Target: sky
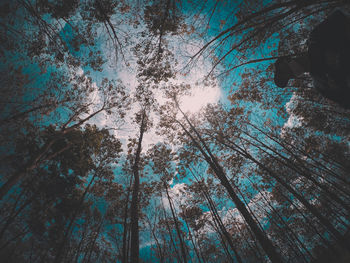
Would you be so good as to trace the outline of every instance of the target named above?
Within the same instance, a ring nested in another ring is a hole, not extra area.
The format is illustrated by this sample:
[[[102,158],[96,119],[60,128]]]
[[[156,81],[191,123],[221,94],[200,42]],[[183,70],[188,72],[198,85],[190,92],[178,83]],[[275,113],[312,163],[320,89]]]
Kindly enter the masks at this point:
[[[225,6],[219,1],[216,11],[212,14],[210,22],[211,26],[205,35],[198,39],[194,39],[189,36],[167,36],[166,39],[173,53],[176,54],[176,58],[178,63],[176,67],[176,78],[170,80],[171,83],[180,84],[184,83],[192,85],[191,94],[182,98],[180,104],[185,112],[192,113],[198,113],[207,104],[220,102],[229,108],[233,106],[228,99],[228,95],[236,90],[242,80],[240,74],[245,69],[243,67],[227,77],[219,79],[215,78],[212,86],[207,86],[203,85],[203,81],[212,67],[212,63],[209,58],[201,57],[188,67],[189,59],[192,56],[219,30],[225,29],[233,19],[228,11],[240,2],[233,1],[227,4],[224,0]],[[103,76],[112,79],[120,79],[130,92],[134,92],[138,82],[136,76],[137,65],[135,60],[132,56],[128,56],[126,63],[122,62],[119,54],[119,63],[115,63],[115,55],[111,49],[106,33],[103,27],[98,31],[101,36],[99,46],[107,59],[102,72],[92,72],[91,74],[97,83]],[[125,144],[129,137],[137,136],[138,131],[134,129],[132,122],[132,118],[138,107],[134,104],[131,111],[128,112],[125,123],[119,127],[114,132]],[[240,105],[247,109],[252,109],[251,118],[256,121],[260,121],[262,117],[272,119],[277,117],[276,112],[262,110],[255,104],[245,103]],[[190,9],[186,4],[182,4],[182,12],[192,21],[185,21],[189,24],[199,23],[201,19],[205,19],[204,14],[208,15],[211,8],[215,5],[216,1],[208,1],[206,7],[202,12],[202,17],[194,18],[190,16],[199,10]],[[102,113],[90,122],[102,127],[113,126],[113,116],[107,117]],[[141,25],[136,29],[132,26],[128,24],[123,24],[121,30],[134,33],[130,35],[130,43],[137,42],[137,34],[146,28]],[[157,137],[154,131],[149,131],[145,136],[144,147],[143,151],[146,151],[147,146],[155,143],[162,138]],[[301,122],[291,115],[289,120],[280,119],[288,128]],[[161,91],[155,93],[155,97],[160,104],[168,103]],[[217,72],[222,71],[226,64],[218,66]],[[77,56],[84,56],[86,53],[83,48]],[[80,69],[82,72],[91,70],[89,67]],[[98,101],[97,94],[94,94],[94,99]],[[127,50],[126,54],[131,54],[130,50]],[[237,86],[231,86],[234,81]],[[259,56],[262,54],[257,54],[254,56]],[[288,107],[291,108],[291,102]],[[226,18],[227,22],[223,22]]]

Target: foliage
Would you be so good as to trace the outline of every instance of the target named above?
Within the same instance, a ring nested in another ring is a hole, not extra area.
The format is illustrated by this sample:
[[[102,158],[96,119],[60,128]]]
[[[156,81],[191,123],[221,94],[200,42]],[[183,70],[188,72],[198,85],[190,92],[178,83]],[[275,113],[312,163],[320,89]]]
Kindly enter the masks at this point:
[[[0,3],[0,79],[1,83],[0,116],[0,257],[7,262],[204,262],[345,262],[349,259],[350,168],[349,129],[349,112],[319,95],[313,89],[308,74],[291,82],[285,90],[278,89],[272,82],[273,61],[279,57],[294,56],[305,51],[308,33],[337,6],[349,11],[349,4],[344,0],[276,1],[197,1],[159,0],[127,1],[96,0],[80,1],[26,0],[7,1]],[[221,102],[207,105],[198,112],[186,112],[182,102],[195,88],[217,86],[228,99]],[[207,78],[199,74],[200,63],[210,61]]]

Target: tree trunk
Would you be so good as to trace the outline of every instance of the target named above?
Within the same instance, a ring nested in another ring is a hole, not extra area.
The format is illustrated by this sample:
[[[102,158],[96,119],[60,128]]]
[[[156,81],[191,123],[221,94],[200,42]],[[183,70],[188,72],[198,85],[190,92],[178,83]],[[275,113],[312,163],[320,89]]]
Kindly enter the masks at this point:
[[[189,125],[198,138],[199,142],[197,141],[181,122],[177,121],[177,122],[182,128],[188,136],[192,141],[196,147],[202,154],[208,164],[214,172],[226,190],[239,211],[252,231],[265,252],[273,263],[282,262],[283,261],[280,255],[277,251],[275,247],[262,230],[258,226],[244,204],[239,198],[234,191],[223,169],[219,164],[214,156],[198,132],[189,120],[187,116],[182,112],[178,104],[177,105],[178,109],[180,110]]]
[[[66,227],[64,235],[60,245],[57,251],[54,262],[56,263],[60,262],[64,254],[64,248],[68,240],[69,235],[70,236],[73,229],[73,225],[78,215],[79,211],[78,207],[80,207],[83,203],[85,199],[85,197],[90,189],[91,186],[94,181],[99,174],[98,170],[97,172],[96,170],[95,173],[91,179],[89,183],[85,189],[79,201],[79,203],[77,209],[75,209],[72,216],[70,217],[68,226]]]
[[[208,189],[202,188],[203,194],[206,199],[213,217],[214,221],[216,221],[217,224],[220,230],[225,238],[229,244],[230,247],[234,253],[236,258],[237,258],[237,262],[241,263],[243,262],[234,245],[233,242],[231,235],[227,232],[226,228],[223,223],[218,213],[215,205],[214,202],[210,196],[210,193],[206,190]],[[190,171],[196,180],[198,183],[199,181],[199,180],[195,174],[193,172],[191,168]]]
[[[286,166],[312,182],[322,190],[332,199],[339,204],[349,213],[350,213],[350,206],[339,197],[333,192],[325,185],[318,182],[303,164],[299,164],[306,170],[304,171],[303,171],[293,163],[291,163],[289,159],[277,152],[276,150],[269,146],[264,143],[257,138],[247,133],[245,133],[246,135],[260,143],[260,144],[280,157],[281,158],[276,157],[264,150],[263,151],[282,164]],[[300,160],[297,155],[292,154],[292,156],[298,160]],[[259,149],[262,149],[257,145],[253,145]],[[336,188],[340,191],[342,189]]]
[[[139,263],[139,227],[138,223],[139,219],[139,187],[140,183],[139,174],[139,166],[141,151],[143,136],[145,131],[146,119],[146,113],[144,109],[142,113],[142,118],[140,126],[140,131],[137,148],[136,150],[134,163],[133,166],[133,172],[134,180],[131,205],[130,211],[131,209],[131,218],[130,222],[131,226],[131,248],[130,263]]]
[[[186,218],[184,218],[185,223],[188,230],[188,232],[191,242],[197,258],[199,263],[201,263],[201,259],[200,254],[197,248],[196,242],[194,240],[191,230]]]
[[[91,258],[93,250],[94,247],[97,239],[101,231],[102,226],[103,224],[104,218],[102,218],[97,230],[92,243],[89,250],[89,254],[88,256],[87,263],[90,263]]]
[[[313,206],[300,194],[292,187],[287,183],[283,179],[270,169],[260,162],[247,152],[236,144],[232,142],[231,143],[237,148],[236,151],[245,157],[249,159],[255,163],[264,170],[279,183],[284,187],[291,193],[310,211],[328,230],[335,238],[338,244],[345,249],[349,250],[349,246],[346,240],[340,232],[332,225],[330,221],[326,218]],[[231,147],[231,149],[236,149]]]
[[[179,253],[177,249],[177,246],[173,238],[171,229],[169,225],[169,223],[166,216],[166,213],[163,201],[162,204],[164,216],[164,219],[167,229],[169,233],[170,240],[176,254],[176,255],[178,262],[181,262],[181,258]]]
[[[128,213],[129,209],[128,208],[130,195],[132,180],[132,178],[130,178],[130,182],[128,191],[127,192],[126,200],[124,210],[123,230],[123,236],[122,255],[122,263],[127,263],[128,261],[128,251],[127,246],[128,248],[127,235],[129,231],[129,229],[127,220],[128,218]]]
[[[164,185],[166,192],[167,196],[171,211],[175,226],[176,231],[179,239],[181,251],[182,253],[182,257],[184,261],[182,262],[187,262],[186,252],[185,248],[185,244],[182,238],[181,232],[176,215],[174,209],[171,198],[170,197],[168,190],[168,188],[165,182],[164,181]]]

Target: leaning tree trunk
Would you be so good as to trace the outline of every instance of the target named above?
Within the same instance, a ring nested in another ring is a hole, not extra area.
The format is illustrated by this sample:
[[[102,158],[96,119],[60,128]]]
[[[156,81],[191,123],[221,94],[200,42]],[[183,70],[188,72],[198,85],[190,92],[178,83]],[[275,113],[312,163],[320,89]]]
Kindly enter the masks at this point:
[[[231,249],[234,253],[238,262],[238,263],[242,263],[243,262],[233,242],[232,237],[227,231],[219,215],[213,200],[212,199],[210,195],[210,194],[206,188],[202,188],[202,192],[205,198],[206,199],[210,209],[210,211],[214,220],[215,223],[215,220],[217,224],[224,238],[225,238],[229,245]],[[198,183],[200,181],[191,169],[190,171]]]
[[[256,159],[250,154],[245,150],[238,145],[233,142],[228,140],[233,146],[228,145],[222,141],[220,142],[231,148],[244,157],[252,161],[264,170],[281,185],[287,190],[309,210],[319,221],[322,225],[326,227],[328,231],[332,234],[336,241],[338,245],[342,247],[347,250],[350,250],[350,245],[348,245],[346,239],[332,224],[329,220],[325,217],[312,205],[309,202],[306,198],[299,193],[290,185],[282,178],[269,168],[265,165]]]
[[[167,185],[164,181],[164,185],[166,192],[167,196],[171,211],[173,219],[174,219],[175,226],[176,230],[180,243],[180,247],[181,249],[182,255],[184,262],[187,262],[186,252],[185,248],[185,244],[182,237],[181,232],[178,221],[176,217],[176,216],[172,202],[172,201],[169,194]]]
[[[240,199],[235,192],[226,175],[223,169],[214,156],[209,148],[206,144],[202,137],[197,130],[192,124],[186,115],[180,108],[177,103],[177,108],[179,109],[186,120],[192,131],[194,132],[198,139],[195,138],[186,128],[181,122],[175,119],[175,120],[181,127],[193,143],[198,150],[199,150],[210,167],[213,170],[220,182],[224,187],[228,193],[231,199],[253,233],[263,249],[269,258],[273,263],[283,262],[282,258],[271,241],[267,236],[265,232],[261,229],[259,227],[250,213],[244,204]]]

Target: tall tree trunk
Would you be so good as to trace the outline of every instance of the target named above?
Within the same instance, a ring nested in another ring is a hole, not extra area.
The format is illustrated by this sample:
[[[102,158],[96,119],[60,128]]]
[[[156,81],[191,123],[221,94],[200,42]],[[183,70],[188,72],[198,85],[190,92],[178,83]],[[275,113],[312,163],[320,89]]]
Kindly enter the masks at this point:
[[[255,187],[253,182],[249,176],[245,176],[249,181],[255,190],[259,192],[265,201],[268,205],[271,210],[272,211],[276,214],[282,224],[285,225],[285,226],[289,232],[297,242],[300,246],[306,253],[310,258],[312,260],[314,260],[314,258],[307,247],[305,245],[300,239],[291,227],[288,225],[280,214],[273,206],[270,202],[261,191],[258,190],[257,187]]]
[[[304,168],[304,172],[287,158],[279,153],[274,149],[271,147],[267,145],[256,137],[253,136],[247,133],[244,133],[248,136],[259,143],[264,147],[276,154],[276,155],[280,157],[279,159],[275,156],[274,156],[267,151],[262,149],[257,145],[252,144],[258,148],[262,150],[267,154],[276,160],[283,165],[287,166],[287,167],[296,172],[300,175],[304,177],[312,182],[322,190],[332,199],[339,204],[349,213],[350,213],[350,206],[328,188],[328,186],[321,183],[316,180],[304,165],[300,162],[301,167]],[[292,156],[298,160],[300,160],[301,159],[297,156],[293,154]],[[342,189],[336,188],[340,191]],[[251,143],[253,142],[248,142]]]
[[[98,227],[92,243],[89,250],[89,254],[87,259],[87,263],[90,263],[91,258],[94,247],[96,243],[96,241],[101,231],[102,226],[104,221],[104,218],[102,218],[100,223]]]
[[[202,188],[202,191],[205,198],[206,199],[213,217],[214,221],[216,221],[219,228],[226,240],[229,244],[230,247],[234,253],[237,259],[237,262],[241,263],[243,262],[238,252],[237,251],[232,239],[231,235],[227,232],[226,228],[223,223],[217,211],[215,204],[206,188]],[[197,182],[199,182],[199,180],[191,168],[190,171],[192,175],[193,175]]]
[[[344,186],[344,184],[348,186],[350,185],[350,183],[347,178],[343,178],[343,177],[335,173],[333,170],[326,166],[321,162],[312,157],[309,153],[304,150],[301,149],[301,147],[297,147],[294,145],[286,141],[286,140],[282,141],[274,135],[264,131],[255,125],[251,123],[247,122],[248,126],[249,125],[261,133],[265,135],[270,139],[275,142],[282,147],[290,154],[297,159],[299,159],[298,158],[297,154],[292,151],[291,149],[293,149],[300,153],[302,156],[306,156],[309,159],[313,161],[318,169],[322,168],[325,171],[327,171],[327,173],[343,183]],[[320,153],[322,152],[316,151],[320,154],[324,155],[324,152]],[[341,167],[345,164],[337,164]],[[327,181],[327,177],[321,177],[323,178]],[[333,162],[337,162],[337,160],[332,160]],[[349,193],[344,192],[345,194],[350,195]],[[347,172],[345,168],[344,170],[346,172]],[[343,190],[340,191],[344,191],[344,188]]]
[[[187,262],[186,250],[185,249],[185,244],[183,240],[181,232],[175,211],[173,205],[173,204],[168,191],[168,187],[166,183],[167,182],[164,182],[164,186],[166,191],[166,193],[170,207],[176,230],[180,244],[180,246],[182,254],[183,262]]]
[[[130,214],[131,218],[130,222],[131,228],[131,248],[130,263],[139,263],[139,227],[138,223],[139,219],[139,187],[140,183],[139,172],[139,165],[143,138],[146,126],[146,113],[144,109],[142,113],[142,118],[140,126],[140,131],[137,148],[136,150],[134,163],[133,166],[133,172],[134,180],[131,205],[130,209],[131,213]]]
[[[150,219],[146,216],[146,218],[150,228],[150,232],[152,233],[153,238],[156,243],[157,248],[158,252],[158,256],[159,256],[160,263],[163,263],[164,261],[164,257],[162,249],[158,239],[155,232],[154,228],[151,223]]]
[[[174,240],[172,235],[172,231],[169,225],[169,223],[166,216],[166,212],[165,209],[164,204],[162,201],[162,206],[163,210],[165,223],[168,231],[169,233],[170,240],[175,252],[178,262],[181,262],[181,258],[179,253],[177,249],[177,246]]]
[[[75,257],[74,262],[77,263],[78,263],[79,258],[81,250],[82,245],[85,240],[85,236],[87,231],[87,224],[86,226],[85,224],[84,229],[82,233],[82,235],[77,248],[75,253]]]
[[[188,232],[191,242],[197,258],[199,263],[201,263],[201,259],[199,251],[198,251],[196,243],[193,237],[192,232],[186,218],[184,218],[185,223],[188,230]]]
[[[211,215],[213,218],[214,219],[213,222],[209,222],[218,234],[220,238],[220,242],[228,259],[228,261],[233,262],[234,262],[234,259],[229,250],[228,246],[226,244],[225,240],[227,240],[222,232],[221,230],[220,232],[220,227],[218,226],[218,222],[215,217],[212,210],[210,210]]]
[[[7,220],[6,221],[4,225],[1,229],[0,234],[0,240],[4,234],[6,230],[15,219],[21,212],[24,208],[28,206],[34,199],[35,195],[24,202],[18,209],[15,213],[11,214]]]
[[[314,225],[314,223],[310,218],[306,216],[306,213],[299,208],[299,205],[294,202],[287,196],[284,193],[280,192],[280,193],[286,201],[287,200],[290,205],[294,207],[294,208],[301,216],[306,222],[308,227],[312,228],[312,229],[317,236],[318,236],[325,246],[329,248],[330,250],[334,252],[336,251],[336,247],[329,239],[329,238],[324,237],[322,233],[320,231],[319,227]]]
[[[266,235],[266,233],[261,230],[243,203],[236,194],[231,185],[223,169],[209,149],[205,142],[188,118],[181,110],[177,103],[177,108],[179,109],[189,125],[191,129],[196,135],[199,140],[195,139],[192,135],[181,122],[175,120],[181,127],[196,147],[201,153],[208,164],[214,172],[228,193],[231,199],[235,203],[236,207],[243,217],[267,255],[273,263],[282,262],[283,261],[280,255],[277,251],[275,247]]]
[[[234,147],[231,146],[222,141],[220,142],[234,150],[240,154],[244,157],[252,161],[264,170],[273,178],[286,189],[298,199],[328,230],[333,236],[338,244],[345,249],[350,250],[350,245],[348,245],[346,240],[342,234],[332,225],[330,221],[326,218],[313,206],[300,194],[283,179],[274,172],[269,168],[255,158],[244,149],[239,146],[235,143],[229,140],[228,140]]]
[[[127,219],[128,219],[128,214],[129,208],[128,210],[130,194],[131,190],[132,178],[131,176],[129,186],[127,193],[126,200],[124,208],[124,213],[123,218],[124,216],[123,223],[123,236],[122,255],[122,263],[127,263],[128,261],[128,246],[127,237],[129,230]]]

